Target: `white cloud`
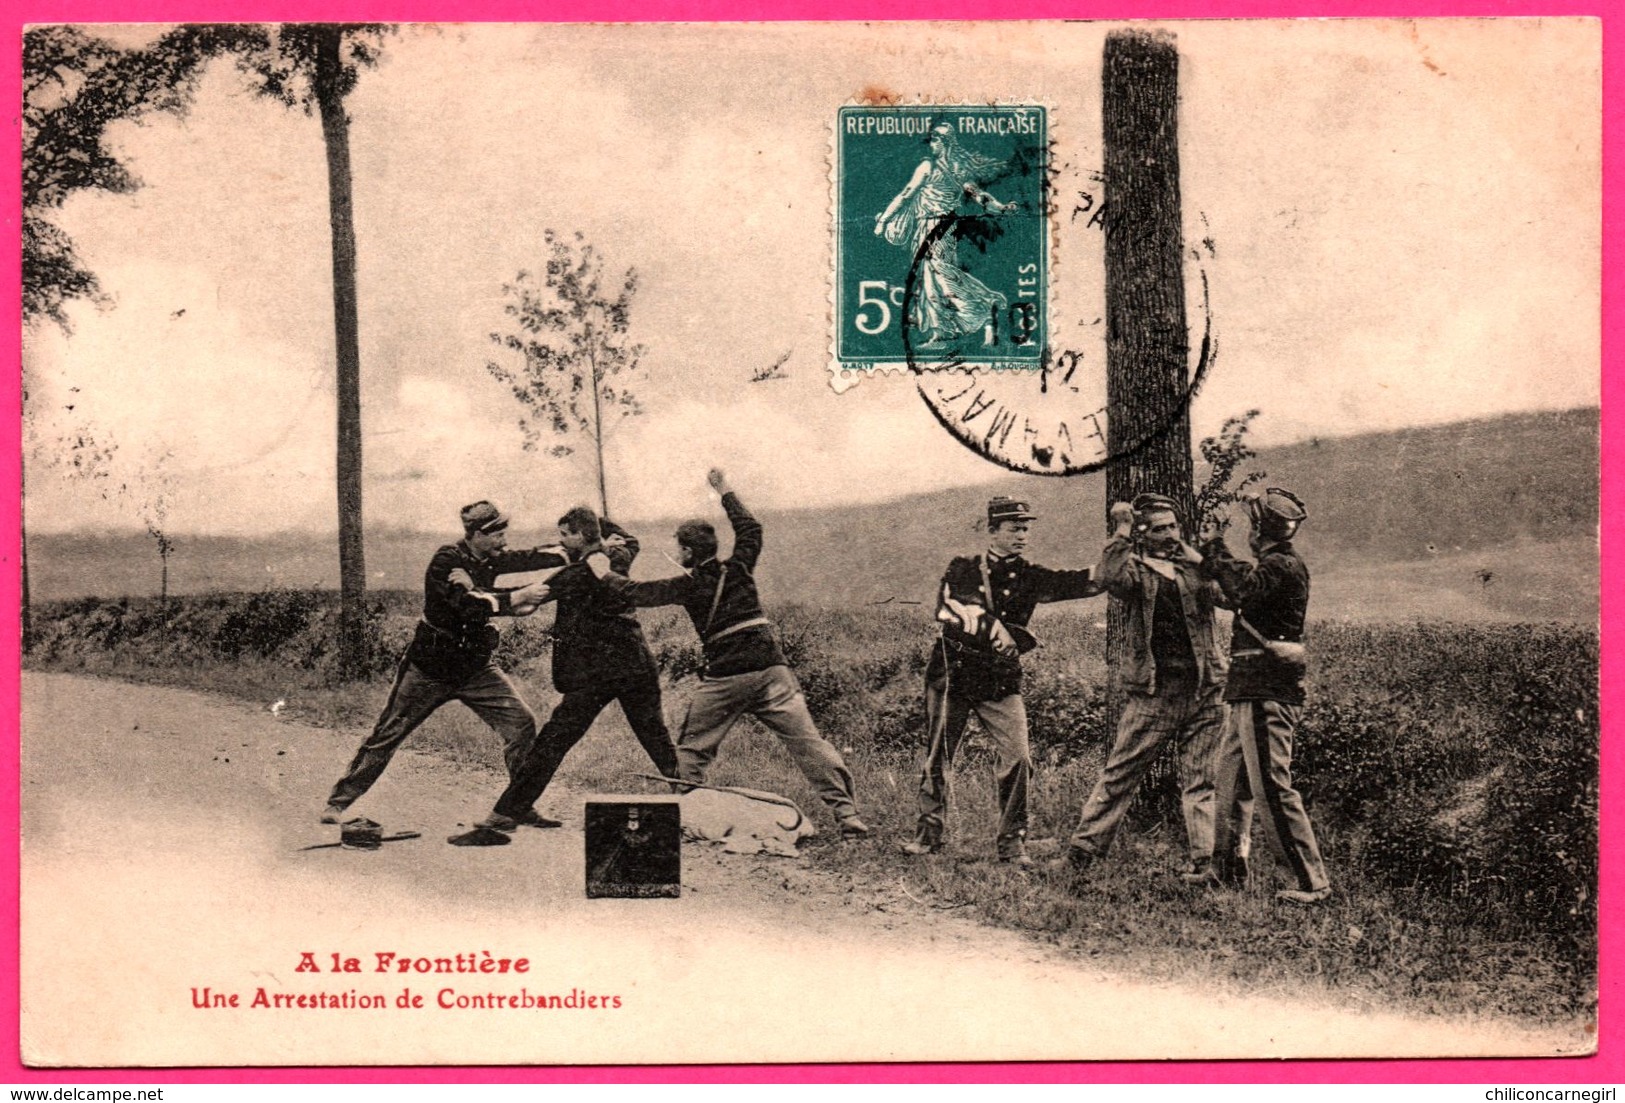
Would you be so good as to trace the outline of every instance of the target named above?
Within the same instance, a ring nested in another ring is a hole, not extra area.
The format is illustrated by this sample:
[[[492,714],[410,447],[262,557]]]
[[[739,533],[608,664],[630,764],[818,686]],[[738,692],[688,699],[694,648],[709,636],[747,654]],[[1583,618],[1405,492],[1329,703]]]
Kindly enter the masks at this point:
[[[308,480],[332,480],[333,397],[330,372],[311,350],[248,333],[238,314],[218,303],[210,276],[199,268],[134,262],[104,269],[98,274],[118,305],[111,311],[78,310],[71,339],[47,328],[34,334],[29,346],[30,375],[42,384],[30,394],[30,430],[40,447],[37,459],[49,458],[55,441],[83,429],[96,439],[116,444],[115,477],[139,496],[143,472],[165,453],[177,487],[170,522],[178,529],[233,531],[323,522],[309,511]],[[69,499],[87,488],[62,487]]]

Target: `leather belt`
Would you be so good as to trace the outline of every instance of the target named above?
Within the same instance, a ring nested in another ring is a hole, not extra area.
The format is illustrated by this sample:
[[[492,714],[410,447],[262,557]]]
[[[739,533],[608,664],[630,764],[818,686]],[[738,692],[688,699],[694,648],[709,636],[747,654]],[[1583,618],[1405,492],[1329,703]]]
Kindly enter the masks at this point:
[[[720,630],[705,639],[705,644],[709,645],[729,636],[750,628],[770,626],[772,622],[764,617],[755,617],[735,624]]]

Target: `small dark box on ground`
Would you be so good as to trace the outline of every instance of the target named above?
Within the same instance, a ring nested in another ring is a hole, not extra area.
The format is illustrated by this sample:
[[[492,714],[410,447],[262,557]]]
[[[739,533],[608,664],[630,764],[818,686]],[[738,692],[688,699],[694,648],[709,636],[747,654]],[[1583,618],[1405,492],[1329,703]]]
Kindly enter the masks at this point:
[[[588,801],[585,807],[586,896],[591,897],[676,897],[680,895],[681,845],[680,808],[675,798],[662,800],[614,801]]]

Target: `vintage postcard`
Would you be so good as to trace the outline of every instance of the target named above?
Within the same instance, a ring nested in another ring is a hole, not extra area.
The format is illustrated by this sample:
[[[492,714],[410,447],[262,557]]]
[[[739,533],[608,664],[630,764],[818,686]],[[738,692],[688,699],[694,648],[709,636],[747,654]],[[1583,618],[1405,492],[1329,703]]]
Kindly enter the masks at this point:
[[[23,35],[23,599],[19,1052],[29,1069],[1571,1057],[1597,1050],[1601,24],[1589,18],[1120,23],[36,25]]]

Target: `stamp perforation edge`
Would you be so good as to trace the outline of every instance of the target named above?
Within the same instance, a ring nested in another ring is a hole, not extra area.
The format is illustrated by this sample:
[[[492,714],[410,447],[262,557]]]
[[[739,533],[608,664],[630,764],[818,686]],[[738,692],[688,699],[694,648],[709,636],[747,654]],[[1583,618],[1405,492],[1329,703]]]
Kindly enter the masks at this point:
[[[983,371],[1036,370],[1036,366],[1011,369],[988,363],[949,363],[922,369],[903,360],[878,361],[863,367],[840,359],[840,273],[841,198],[840,129],[843,113],[850,108],[901,109],[956,108],[1038,108],[1044,113],[1044,178],[1041,185],[1044,207],[1041,253],[1045,268],[1040,286],[1047,306],[1052,303],[1052,290],[1059,259],[1059,235],[1055,224],[1061,208],[1054,198],[1056,181],[1055,158],[1061,142],[1055,107],[1036,96],[1005,97],[989,100],[952,96],[920,96],[912,99],[881,103],[848,100],[837,105],[828,122],[826,155],[827,177],[829,183],[827,221],[829,233],[825,268],[827,275],[826,303],[827,361],[831,388],[840,395],[868,376],[917,374],[921,371],[975,373]]]

